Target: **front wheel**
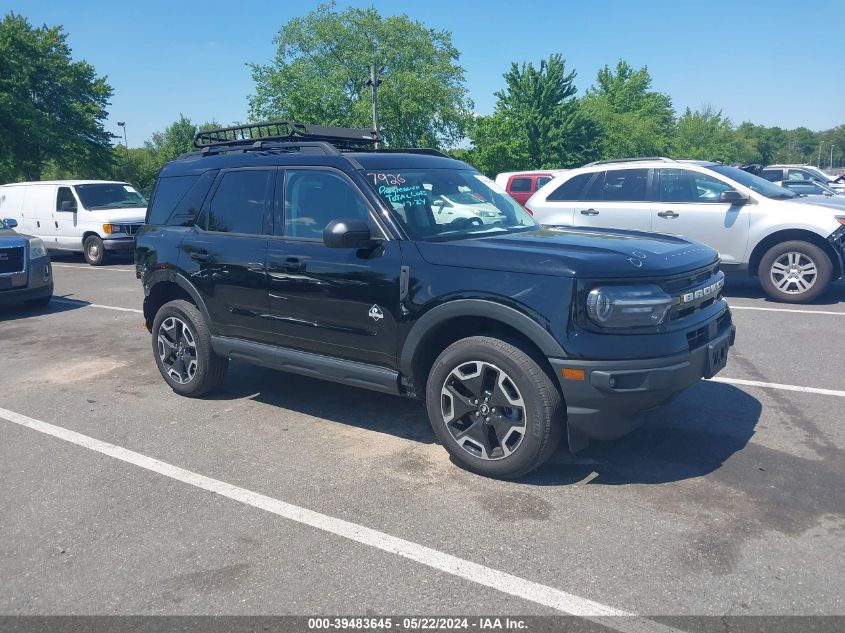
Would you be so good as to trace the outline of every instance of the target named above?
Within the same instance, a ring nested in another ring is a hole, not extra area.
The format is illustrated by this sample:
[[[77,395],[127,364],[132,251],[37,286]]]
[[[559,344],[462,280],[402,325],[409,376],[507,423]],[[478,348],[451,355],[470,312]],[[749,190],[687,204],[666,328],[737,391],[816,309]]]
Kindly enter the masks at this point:
[[[187,397],[198,397],[218,387],[224,381],[228,366],[228,359],[215,355],[212,349],[210,332],[199,310],[192,304],[183,300],[174,300],[161,307],[155,317],[152,329],[152,344],[155,360],[161,374],[172,390]]]
[[[470,337],[456,342],[443,351],[434,363],[427,382],[426,401],[430,421],[439,440],[460,465],[481,475],[503,478],[516,478],[531,472],[547,460],[557,446],[563,426],[560,395],[550,378],[532,357],[510,343],[490,337]]]
[[[83,254],[86,261],[89,265],[96,266],[103,265],[106,261],[107,257],[107,253],[102,240],[98,235],[90,235],[83,241]]]
[[[776,245],[767,251],[760,262],[758,274],[762,288],[769,297],[777,301],[792,303],[804,303],[812,301],[823,293],[831,282],[833,265],[825,252],[813,244],[801,241],[789,241]]]

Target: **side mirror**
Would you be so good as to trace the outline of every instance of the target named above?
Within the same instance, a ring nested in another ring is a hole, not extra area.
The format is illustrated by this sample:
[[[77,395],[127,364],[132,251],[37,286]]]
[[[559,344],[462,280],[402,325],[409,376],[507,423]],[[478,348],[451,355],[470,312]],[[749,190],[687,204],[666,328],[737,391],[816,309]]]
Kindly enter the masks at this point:
[[[77,206],[74,201],[70,201],[64,200],[66,201],[62,201],[60,210],[63,212],[77,212]]]
[[[735,205],[746,205],[749,201],[749,197],[741,192],[734,190],[726,190],[721,193],[719,200],[722,202],[726,202]]]
[[[11,218],[7,218],[2,220],[3,224],[8,228],[11,229],[17,228],[18,224],[17,220]]]
[[[375,245],[376,241],[372,237],[369,224],[359,219],[350,218],[348,219],[340,219],[331,221],[326,227],[323,232],[323,241],[325,245],[330,248],[349,248],[354,249],[369,248]]]

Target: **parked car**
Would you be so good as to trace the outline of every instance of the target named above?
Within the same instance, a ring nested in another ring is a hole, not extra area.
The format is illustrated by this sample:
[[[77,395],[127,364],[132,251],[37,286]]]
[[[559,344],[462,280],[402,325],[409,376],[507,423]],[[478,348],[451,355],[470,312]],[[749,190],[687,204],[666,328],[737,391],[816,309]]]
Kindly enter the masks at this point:
[[[648,231],[680,235],[706,243],[720,251],[723,269],[757,277],[767,295],[777,301],[806,302],[817,298],[833,280],[842,276],[845,245],[845,213],[836,202],[824,203],[815,198],[802,197],[746,171],[717,163],[652,158],[599,161],[559,176],[534,195],[527,204],[541,224],[555,226],[579,226]]]
[[[807,182],[818,182],[836,190],[845,192],[845,182],[838,181],[835,177],[826,174],[820,170],[812,166],[806,165],[771,165],[761,169],[758,175],[772,182],[790,181]]]
[[[50,259],[43,241],[39,238],[15,232],[18,222],[14,218],[0,219],[0,305],[18,304],[22,303],[35,307],[44,307],[50,302],[53,292],[53,285]]]
[[[495,179],[496,184],[502,188],[523,206],[532,195],[546,184],[555,176],[567,170],[540,170],[538,171],[510,172],[504,172],[497,175]]]
[[[494,204],[481,198],[477,195],[468,190],[466,191],[458,191],[436,197],[431,203],[436,223],[442,224],[460,217],[467,218],[479,217],[484,224],[499,222],[504,218],[501,212]]]
[[[224,379],[230,358],[318,378],[424,400],[436,436],[457,462],[479,474],[517,478],[544,463],[565,431],[571,450],[583,449],[589,438],[614,439],[643,422],[645,414],[725,366],[735,330],[722,292],[723,278],[715,249],[675,237],[605,230],[544,230],[501,188],[467,164],[429,150],[374,151],[369,131],[273,123],[200,132],[194,143],[203,150],[168,163],[158,176],[145,224],[136,236],[135,266],[144,288],[143,311],[154,358],[164,381],[178,394],[194,397],[213,391]],[[502,219],[490,224],[475,217],[436,222],[431,193],[447,196],[465,190],[498,210]],[[233,141],[254,134],[262,141]]]
[[[800,195],[821,196],[845,198],[845,191],[838,191],[826,185],[819,181],[799,180],[790,180],[786,181],[777,181],[774,183],[793,192]]]
[[[60,250],[82,252],[87,262],[95,266],[105,263],[109,254],[116,251],[129,252],[133,246],[134,235],[143,222],[148,202],[129,183],[91,180],[66,180],[16,183],[0,186],[0,216],[16,219],[24,232],[42,239],[49,250]]]

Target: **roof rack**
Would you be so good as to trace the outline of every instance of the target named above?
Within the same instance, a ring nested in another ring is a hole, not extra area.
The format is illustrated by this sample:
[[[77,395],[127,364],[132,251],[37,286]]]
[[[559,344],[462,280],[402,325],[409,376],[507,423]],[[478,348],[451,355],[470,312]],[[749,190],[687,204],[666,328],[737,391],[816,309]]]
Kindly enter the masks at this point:
[[[194,146],[206,153],[215,153],[215,150],[224,150],[268,149],[274,147],[292,149],[299,147],[319,147],[319,143],[327,144],[337,149],[362,149],[373,147],[382,141],[379,135],[372,130],[365,128],[343,128],[304,124],[288,121],[271,121],[206,130],[196,133],[193,142]]]
[[[590,162],[584,166],[587,166],[631,162],[644,162],[649,161],[672,162],[677,162],[671,158],[656,156],[658,157],[638,157],[630,158],[608,159]]]

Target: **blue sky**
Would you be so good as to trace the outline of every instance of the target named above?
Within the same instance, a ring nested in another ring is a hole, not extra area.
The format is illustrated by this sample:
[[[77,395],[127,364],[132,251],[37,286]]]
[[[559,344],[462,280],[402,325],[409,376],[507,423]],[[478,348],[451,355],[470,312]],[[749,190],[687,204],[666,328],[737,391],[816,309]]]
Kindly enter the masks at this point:
[[[677,111],[711,105],[736,121],[748,120],[767,125],[824,129],[845,123],[845,69],[842,59],[845,0],[818,0],[799,9],[794,1],[776,0],[691,1],[681,0],[609,0],[597,1],[509,0],[395,0],[367,2],[338,2],[338,7],[375,5],[383,14],[404,13],[435,28],[452,31],[477,113],[491,113],[495,103],[493,93],[503,85],[502,75],[513,61],[538,61],[554,52],[563,53],[569,68],[577,70],[579,94],[593,83],[598,69],[623,57],[637,67],[648,65],[656,88],[670,95]],[[108,130],[118,134],[117,121],[126,121],[129,146],[138,146],[183,113],[196,122],[214,119],[223,122],[247,119],[247,98],[254,88],[247,62],[267,63],[276,51],[272,41],[280,26],[292,17],[306,13],[318,3],[295,0],[180,0],[160,1],[0,0],[0,9],[25,15],[33,24],[64,25],[75,58],[90,61],[114,88]]]

